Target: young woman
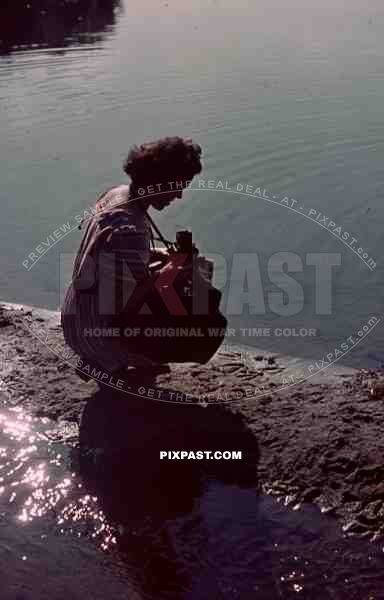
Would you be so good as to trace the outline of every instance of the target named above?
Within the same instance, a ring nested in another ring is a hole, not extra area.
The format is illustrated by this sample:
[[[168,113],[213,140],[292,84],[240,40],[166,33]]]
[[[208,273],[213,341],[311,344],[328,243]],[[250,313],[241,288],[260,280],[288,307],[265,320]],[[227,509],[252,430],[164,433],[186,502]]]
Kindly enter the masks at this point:
[[[152,360],[135,346],[135,338],[114,337],[111,325],[122,312],[142,305],[160,276],[163,282],[172,281],[181,268],[179,260],[170,258],[165,266],[152,273],[148,269],[148,264],[159,256],[150,249],[151,239],[151,228],[146,210],[151,206],[160,211],[178,198],[182,198],[182,191],[188,186],[195,175],[201,172],[201,147],[190,140],[177,137],[168,137],[156,141],[132,147],[124,163],[124,170],[131,180],[130,185],[120,185],[109,190],[97,200],[95,214],[84,223],[84,234],[74,264],[72,281],[66,292],[62,308],[61,319],[65,341],[81,359],[81,370],[77,371],[80,377],[87,380],[92,376],[93,369],[112,375],[126,373],[128,366],[144,370],[146,374],[164,372],[167,368]]]

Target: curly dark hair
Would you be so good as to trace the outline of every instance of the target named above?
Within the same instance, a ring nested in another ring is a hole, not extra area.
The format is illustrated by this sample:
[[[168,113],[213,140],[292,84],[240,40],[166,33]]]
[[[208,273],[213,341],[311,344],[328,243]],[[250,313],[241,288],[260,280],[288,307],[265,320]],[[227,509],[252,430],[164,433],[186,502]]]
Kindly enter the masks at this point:
[[[123,164],[124,172],[131,178],[132,182],[135,187],[143,187],[147,185],[167,182],[176,178],[179,180],[190,180],[197,174],[201,172],[202,168],[200,158],[202,151],[201,147],[189,138],[184,139],[180,137],[175,136],[173,137],[166,137],[152,142],[144,143],[139,146],[133,146]]]

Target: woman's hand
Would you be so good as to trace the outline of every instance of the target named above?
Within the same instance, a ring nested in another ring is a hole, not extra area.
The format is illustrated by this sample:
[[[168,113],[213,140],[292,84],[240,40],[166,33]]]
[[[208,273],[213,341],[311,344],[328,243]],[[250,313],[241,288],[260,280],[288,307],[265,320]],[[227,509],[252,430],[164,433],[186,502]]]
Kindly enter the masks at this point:
[[[175,277],[182,272],[189,277],[192,273],[193,265],[193,261],[186,261],[185,257],[186,256],[178,253],[174,253],[169,255],[167,263],[160,269],[160,274],[165,276],[170,277],[171,275]]]
[[[166,263],[169,259],[169,254],[167,250],[162,248],[156,248],[150,251],[150,263],[161,261],[162,263]]]

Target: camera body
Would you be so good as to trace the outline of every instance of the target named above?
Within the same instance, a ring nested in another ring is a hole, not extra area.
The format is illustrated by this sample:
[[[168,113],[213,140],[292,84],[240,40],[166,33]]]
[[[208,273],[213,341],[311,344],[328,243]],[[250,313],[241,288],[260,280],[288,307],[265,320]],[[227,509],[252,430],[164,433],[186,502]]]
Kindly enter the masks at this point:
[[[148,267],[150,271],[161,269],[176,254],[187,255],[182,265],[189,268],[181,267],[180,272],[172,282],[172,286],[184,307],[187,314],[175,315],[170,314],[165,304],[159,300],[158,293],[152,295],[148,305],[153,313],[151,317],[145,316],[146,324],[150,318],[156,326],[160,325],[165,329],[169,328],[191,330],[191,335],[188,339],[176,336],[171,339],[166,337],[158,339],[156,344],[152,342],[150,346],[151,357],[162,362],[195,362],[201,364],[206,364],[216,352],[224,340],[227,324],[227,320],[220,311],[221,291],[214,287],[212,283],[214,268],[213,261],[199,255],[199,251],[192,241],[192,232],[185,230],[177,231],[175,243],[165,242],[166,249],[158,249],[156,257],[156,248],[154,254],[157,260]],[[160,294],[168,287],[165,285],[158,290]],[[197,338],[195,331],[199,331]]]
[[[181,230],[176,233],[176,241],[174,244],[174,251],[180,253],[189,255],[190,259],[196,261],[196,265],[203,277],[212,283],[214,266],[213,261],[199,255],[199,250],[192,241],[192,232],[188,230]]]
[[[189,230],[180,230],[176,232],[176,241],[171,244],[170,245],[167,250],[168,256],[175,253],[183,254],[187,255],[186,264],[190,261],[194,261],[199,271],[204,278],[212,284],[214,269],[214,265],[213,261],[202,256],[199,256],[199,250],[192,241],[192,232]],[[151,271],[152,271],[162,267],[165,263],[167,254],[164,252],[165,260],[159,260],[149,266]]]
[[[189,255],[194,255],[192,254],[198,255],[199,251],[193,243],[192,240],[192,232],[188,230],[181,230],[176,232],[176,241],[174,244],[175,252],[181,253]]]

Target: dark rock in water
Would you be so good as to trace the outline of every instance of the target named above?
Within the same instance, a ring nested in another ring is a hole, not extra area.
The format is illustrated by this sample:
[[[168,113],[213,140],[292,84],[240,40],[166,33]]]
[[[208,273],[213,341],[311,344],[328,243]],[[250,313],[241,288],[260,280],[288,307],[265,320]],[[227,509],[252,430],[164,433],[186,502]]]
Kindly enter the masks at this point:
[[[12,0],[2,5],[0,25],[0,54],[9,53],[14,47],[37,45],[52,47],[63,47],[73,44],[74,40],[78,43],[91,43],[100,40],[101,34],[114,24],[117,10],[121,4],[120,0]]]

